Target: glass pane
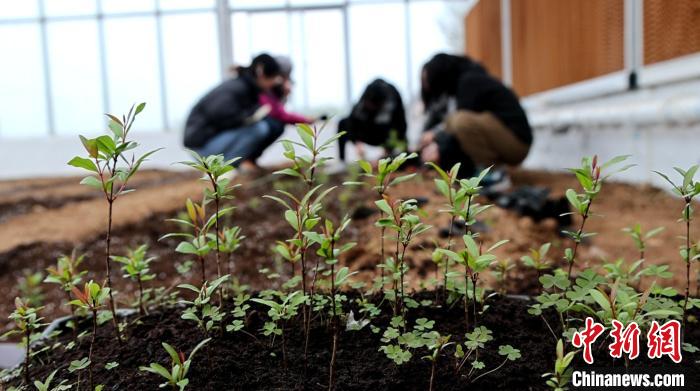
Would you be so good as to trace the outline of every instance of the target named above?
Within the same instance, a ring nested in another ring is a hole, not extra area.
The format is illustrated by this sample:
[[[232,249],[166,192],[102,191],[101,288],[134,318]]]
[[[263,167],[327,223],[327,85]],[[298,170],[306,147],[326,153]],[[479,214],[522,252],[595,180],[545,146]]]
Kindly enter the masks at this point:
[[[94,0],[45,0],[44,3],[45,14],[49,17],[54,16],[66,16],[85,15],[96,14],[97,10],[96,6],[97,2]]]
[[[38,4],[37,0],[0,0],[0,19],[12,19],[17,18],[38,17]]]
[[[404,96],[408,90],[407,79],[407,68],[405,10],[403,3],[392,3],[390,4],[371,4],[356,5],[349,7],[350,35],[350,52],[352,75],[352,92],[353,100],[358,99],[367,84],[376,78],[381,77],[395,85]]]
[[[433,55],[439,52],[455,52],[460,54],[463,50],[463,46],[455,47],[452,43],[450,29],[459,30],[463,25],[463,19],[458,23],[455,19],[464,13],[452,15],[448,6],[445,1],[423,1],[410,3],[411,49],[411,66],[410,77],[414,80],[412,93],[415,98],[420,90],[420,74],[423,64],[429,60]],[[462,37],[455,37],[456,41],[461,42]]]
[[[303,48],[305,63],[300,65],[306,73],[305,81],[307,92],[307,101],[309,108],[316,110],[321,109],[332,110],[331,114],[346,105],[346,88],[345,55],[342,44],[344,40],[342,12],[337,10],[326,10],[322,11],[310,11],[304,12],[303,21],[304,35]]]
[[[252,57],[251,46],[250,23],[250,14],[243,12],[233,12],[231,22],[233,53],[233,64],[240,65],[246,65]]]
[[[191,108],[202,95],[220,81],[219,54],[216,27],[216,19],[214,13],[200,13],[196,14],[168,15],[163,18],[163,37],[167,102],[169,117],[169,127],[177,129],[181,129]],[[181,27],[187,25],[187,30]]]
[[[103,114],[105,109],[103,102],[103,88],[100,72],[100,60],[98,48],[98,38],[97,22],[93,20],[50,22],[47,26],[48,30],[49,64],[56,133],[61,134],[95,133],[102,130],[104,126]]]
[[[153,17],[128,17],[126,18],[109,18],[105,20],[106,60],[108,80],[109,102],[109,112],[114,113],[125,113],[134,103],[147,102],[147,108],[141,113],[134,130],[143,131],[163,130],[162,117],[162,104],[160,96],[160,87],[158,65],[156,33],[156,23]],[[138,55],[137,60],[133,54]]]
[[[235,8],[263,8],[278,7],[285,6],[285,0],[229,0],[230,7]]]
[[[122,13],[151,11],[155,11],[155,0],[101,0],[101,5],[103,13]]]
[[[0,137],[18,137],[43,136],[48,134],[47,115],[43,67],[43,60],[40,43],[40,30],[37,24],[0,25],[0,51],[3,57],[0,75],[0,127]]]
[[[179,10],[184,9],[213,9],[215,6],[215,0],[160,0],[159,5],[160,9],[167,10],[171,10],[175,9]]]

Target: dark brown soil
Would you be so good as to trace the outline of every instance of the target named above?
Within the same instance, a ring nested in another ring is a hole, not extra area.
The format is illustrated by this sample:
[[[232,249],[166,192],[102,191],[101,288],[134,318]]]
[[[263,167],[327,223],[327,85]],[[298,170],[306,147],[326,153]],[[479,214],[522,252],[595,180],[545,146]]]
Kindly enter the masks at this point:
[[[257,339],[242,333],[217,335],[209,344],[210,361],[205,347],[196,355],[189,377],[191,390],[327,390],[328,365],[330,357],[330,335],[328,327],[317,319],[312,328],[307,375],[303,375],[303,336],[299,319],[286,326],[288,369],[283,367],[280,337],[271,347],[269,338],[258,332],[266,319],[266,309],[254,304],[249,314],[246,330],[255,335]],[[496,353],[499,345],[509,344],[521,350],[522,358],[508,363],[500,370],[471,383],[464,377],[454,373],[453,349],[447,348],[440,357],[435,390],[541,390],[545,389],[541,375],[552,369],[554,357],[554,340],[541,319],[526,313],[528,302],[516,298],[494,297],[479,323],[494,331],[494,338],[479,355],[488,370],[500,364],[504,359]],[[192,322],[179,319],[179,309],[160,309],[140,319],[131,319],[128,341],[122,345],[117,344],[110,323],[99,328],[93,357],[95,384],[105,384],[107,390],[155,390],[162,381],[157,375],[139,371],[138,367],[155,361],[168,367],[169,359],[160,342],[166,342],[188,353],[203,338],[203,334]],[[359,331],[345,331],[341,333],[337,365],[337,390],[427,390],[430,373],[430,362],[419,359],[428,353],[425,349],[416,351],[411,362],[397,367],[379,351],[380,337],[367,327]],[[88,335],[81,339],[77,348],[68,351],[62,346],[36,356],[31,368],[32,377],[42,379],[55,369],[59,369],[60,377],[76,382],[77,376],[68,374],[66,369],[71,361],[86,357],[90,339]],[[421,317],[435,320],[436,329],[444,335],[452,335],[454,341],[463,341],[464,331],[462,307],[457,305],[451,308],[423,307],[409,311],[409,322]],[[684,361],[677,365],[666,359],[649,360],[645,357],[632,361],[631,368],[663,367],[664,373],[678,373],[680,367],[686,368],[686,389],[698,389],[700,383],[689,375],[698,369],[699,354],[684,353]],[[620,360],[614,362],[605,354],[608,341],[600,339],[596,366],[621,367],[625,364]],[[383,314],[372,323],[386,328],[392,310],[386,305]],[[697,345],[700,341],[700,328],[694,327],[687,332],[687,340]],[[69,330],[57,339],[64,344],[73,339]],[[103,365],[116,361],[120,367],[107,371]],[[435,295],[428,292],[418,295],[416,299],[430,299]],[[582,368],[584,364],[575,361],[574,366]],[[554,317],[550,317],[550,324],[556,324]]]

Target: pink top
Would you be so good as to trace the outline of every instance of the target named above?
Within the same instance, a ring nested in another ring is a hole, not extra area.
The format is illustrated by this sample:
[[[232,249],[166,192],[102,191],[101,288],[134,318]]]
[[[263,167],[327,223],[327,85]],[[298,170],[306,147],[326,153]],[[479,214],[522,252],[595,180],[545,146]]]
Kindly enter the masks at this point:
[[[262,93],[259,98],[259,103],[262,105],[268,105],[271,109],[269,116],[286,124],[307,123],[312,123],[311,119],[302,115],[286,111],[283,103],[278,99],[270,94]]]

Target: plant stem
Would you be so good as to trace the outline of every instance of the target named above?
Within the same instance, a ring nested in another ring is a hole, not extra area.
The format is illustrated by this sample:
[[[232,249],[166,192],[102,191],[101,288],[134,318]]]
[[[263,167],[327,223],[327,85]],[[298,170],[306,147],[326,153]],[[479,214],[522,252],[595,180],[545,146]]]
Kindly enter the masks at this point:
[[[331,263],[331,272],[330,276],[331,282],[331,293],[332,315],[332,330],[333,334],[332,341],[332,351],[329,372],[329,385],[328,390],[331,391],[335,388],[335,371],[337,350],[338,338],[338,319],[336,311],[336,302],[335,298],[336,294],[335,277],[335,263]],[[334,250],[334,241],[331,239],[330,248],[330,254],[333,254]]]
[[[465,283],[464,304],[465,326],[466,331],[470,330],[469,329],[469,313],[468,308],[469,310],[468,299],[468,285],[470,269],[469,269],[468,265],[465,265],[465,270],[464,279]]]
[[[505,365],[508,360],[507,357],[500,365],[493,369],[478,376],[472,380],[472,383],[476,382],[478,379],[489,374],[494,372],[498,370]]]
[[[25,333],[26,341],[25,351],[24,370],[24,374],[25,382],[29,387],[30,383],[29,369],[31,342],[31,331],[29,327],[26,327]]]
[[[110,308],[112,315],[112,320],[117,338],[120,344],[123,342],[121,336],[118,325],[115,304],[113,297],[113,292],[111,278],[111,235],[112,225],[113,207],[114,199],[112,190],[110,190],[110,194],[108,200],[108,227],[106,237],[106,255],[107,287],[109,288]]]
[[[432,363],[431,373],[429,385],[429,391],[433,391],[434,387],[434,380],[436,369],[436,365],[437,357]]]
[[[687,312],[689,299],[690,285],[690,257],[691,253],[690,242],[690,199],[686,199],[685,213],[686,231],[686,279],[685,298],[683,308],[682,330],[681,337],[681,343],[685,343],[685,331],[687,320]]]
[[[137,280],[138,281],[139,291],[139,315],[142,316],[145,314],[145,310],[143,306],[143,286],[142,281],[140,275]]]
[[[89,350],[88,359],[89,378],[90,386],[90,390],[94,390],[92,364],[92,356],[93,348],[96,336],[97,324],[97,313],[96,308],[92,310],[93,315],[92,319],[93,327],[92,337]]]
[[[198,259],[200,263],[202,286],[207,280],[206,281],[205,267],[205,260],[203,256],[199,255],[198,254]]]
[[[472,297],[473,303],[473,307],[474,327],[478,326],[477,325],[477,305],[478,303],[476,291],[478,278],[478,274],[477,273],[473,273],[472,278],[472,285],[473,299]]]
[[[443,300],[445,304],[447,301],[447,287],[448,279],[449,257],[444,257],[445,261],[444,269],[443,293]],[[450,251],[452,246],[452,241],[453,229],[455,218],[453,214],[450,220],[450,224],[448,234],[448,239],[447,250]]]

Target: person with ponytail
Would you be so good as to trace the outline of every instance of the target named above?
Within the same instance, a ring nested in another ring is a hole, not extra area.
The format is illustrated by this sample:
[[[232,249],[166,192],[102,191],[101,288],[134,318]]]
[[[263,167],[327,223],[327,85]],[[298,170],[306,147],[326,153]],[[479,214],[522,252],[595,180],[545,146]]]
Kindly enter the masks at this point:
[[[488,73],[482,66],[468,57],[441,53],[436,55],[424,65],[421,77],[421,94],[425,109],[428,115],[421,143],[421,157],[423,161],[432,161],[447,169],[456,163],[461,162],[460,176],[470,176],[478,169],[494,165],[498,167],[519,165],[527,156],[533,140],[532,131],[525,112],[514,92]]]
[[[235,165],[241,164],[250,167],[255,167],[257,158],[282,134],[284,127],[282,123],[268,116],[270,106],[260,104],[259,98],[261,93],[266,93],[282,82],[280,64],[269,54],[260,54],[253,59],[250,66],[235,68],[235,76],[225,81],[210,91],[195,104],[186,121],[184,136],[184,146],[202,155],[223,154],[226,159],[241,158]]]

